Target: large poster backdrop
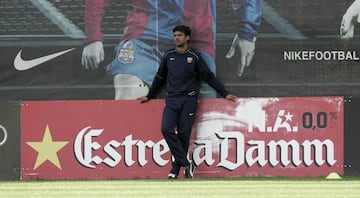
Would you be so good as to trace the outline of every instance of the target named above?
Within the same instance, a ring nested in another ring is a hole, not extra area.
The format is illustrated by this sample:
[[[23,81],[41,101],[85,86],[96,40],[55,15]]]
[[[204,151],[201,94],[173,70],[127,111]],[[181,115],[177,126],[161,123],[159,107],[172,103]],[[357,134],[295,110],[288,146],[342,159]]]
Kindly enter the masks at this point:
[[[200,50],[215,56],[215,65],[209,64],[231,92],[240,96],[275,96],[348,95],[359,96],[359,86],[358,63],[360,55],[358,51],[358,32],[356,27],[354,37],[347,41],[340,40],[339,31],[342,17],[354,0],[339,1],[335,0],[301,1],[287,0],[218,1],[214,0],[185,1],[161,0],[129,0],[119,1],[91,0],[87,1],[79,0],[44,0],[40,1],[30,0],[2,0],[0,10],[0,100],[47,100],[70,99],[114,99],[115,95],[112,75],[107,72],[130,73],[137,78],[126,79],[120,78],[116,86],[120,88],[141,89],[150,84],[158,63],[158,59],[166,48],[171,46],[172,26],[183,22],[193,28],[192,45]],[[242,54],[238,45],[245,49],[252,49],[249,39],[255,43],[255,54],[249,66],[244,69],[239,77],[239,70]],[[99,52],[104,49],[104,60],[95,68],[91,60],[101,60],[101,53],[83,60],[86,67],[95,69],[86,69],[82,64],[83,47],[92,45],[92,52]],[[137,39],[121,45],[117,52],[113,51],[120,42],[130,39]],[[114,60],[118,60],[118,65],[114,63],[106,72],[106,66]],[[123,89],[119,98],[130,97]],[[252,36],[257,32],[257,40]],[[208,56],[209,63],[214,60]],[[240,42],[243,38],[249,42]]]

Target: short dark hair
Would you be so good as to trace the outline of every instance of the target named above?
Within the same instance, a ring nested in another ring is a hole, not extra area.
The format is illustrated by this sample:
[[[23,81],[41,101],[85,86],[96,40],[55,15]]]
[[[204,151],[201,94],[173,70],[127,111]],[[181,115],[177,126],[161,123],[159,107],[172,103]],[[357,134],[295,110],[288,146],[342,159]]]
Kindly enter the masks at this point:
[[[181,25],[177,25],[177,26],[173,28],[173,33],[177,31],[181,32],[185,34],[185,36],[191,36],[191,29],[187,26]]]

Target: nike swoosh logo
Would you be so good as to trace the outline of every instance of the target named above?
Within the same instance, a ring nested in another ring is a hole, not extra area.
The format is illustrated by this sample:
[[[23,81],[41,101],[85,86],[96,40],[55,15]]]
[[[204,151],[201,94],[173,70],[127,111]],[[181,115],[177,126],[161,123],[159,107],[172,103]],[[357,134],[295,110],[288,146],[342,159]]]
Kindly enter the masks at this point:
[[[70,49],[69,49],[55,53],[44,56],[29,60],[24,60],[21,56],[22,50],[19,51],[14,60],[14,66],[16,70],[22,71],[30,69],[41,64],[57,57],[62,55],[75,49],[76,48],[72,48]]]

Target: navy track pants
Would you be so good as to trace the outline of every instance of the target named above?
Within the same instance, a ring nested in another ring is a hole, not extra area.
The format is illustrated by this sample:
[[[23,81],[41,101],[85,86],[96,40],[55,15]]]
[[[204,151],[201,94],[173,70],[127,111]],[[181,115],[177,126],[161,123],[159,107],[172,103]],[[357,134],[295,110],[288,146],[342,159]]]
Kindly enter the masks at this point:
[[[191,134],[192,127],[195,117],[197,106],[197,100],[186,101],[182,100],[170,99],[172,100],[167,99],[165,107],[163,113],[161,129],[163,136],[167,143],[172,154],[176,160],[172,163],[180,167],[184,167],[189,165],[189,160],[188,162],[187,156]]]

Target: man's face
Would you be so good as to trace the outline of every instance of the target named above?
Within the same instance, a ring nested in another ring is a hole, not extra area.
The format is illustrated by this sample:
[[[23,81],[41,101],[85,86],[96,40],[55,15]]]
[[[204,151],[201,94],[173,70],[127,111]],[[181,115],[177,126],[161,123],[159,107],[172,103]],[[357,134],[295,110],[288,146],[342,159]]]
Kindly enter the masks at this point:
[[[178,47],[183,47],[187,44],[189,40],[189,36],[185,36],[185,34],[184,33],[179,31],[175,31],[174,34],[174,42],[177,48]]]

